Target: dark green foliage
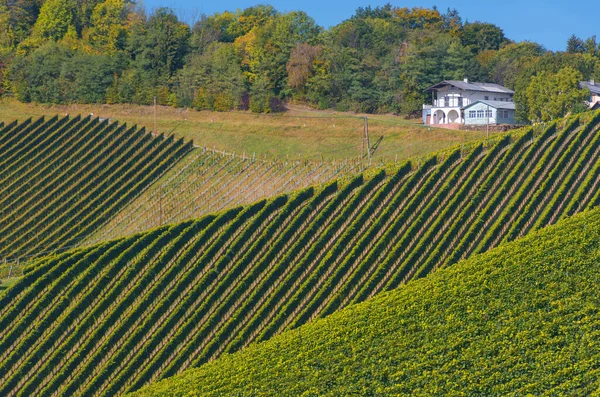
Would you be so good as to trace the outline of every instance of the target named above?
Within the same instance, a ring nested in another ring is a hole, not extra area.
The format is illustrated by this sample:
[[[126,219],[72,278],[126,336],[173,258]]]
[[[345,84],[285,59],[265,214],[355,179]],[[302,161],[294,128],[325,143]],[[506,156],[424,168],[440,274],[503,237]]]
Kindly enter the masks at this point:
[[[487,23],[476,22],[464,24],[460,32],[460,38],[463,45],[471,50],[475,55],[487,50],[499,50],[502,45],[509,42],[504,35],[503,30],[493,24]]]
[[[105,103],[107,95],[107,91],[113,83],[115,73],[120,74],[127,63],[122,54],[114,56],[104,55],[91,55],[77,52],[70,49],[65,45],[51,42],[44,45],[35,51],[27,58],[16,58],[9,68],[10,80],[17,99],[25,102],[60,103]]]

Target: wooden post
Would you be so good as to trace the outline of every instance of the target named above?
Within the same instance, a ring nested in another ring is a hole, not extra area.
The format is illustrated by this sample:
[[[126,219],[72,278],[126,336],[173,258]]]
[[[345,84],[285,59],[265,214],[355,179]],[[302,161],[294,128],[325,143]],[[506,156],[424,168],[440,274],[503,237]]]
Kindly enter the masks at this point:
[[[371,151],[369,138],[368,129],[368,119],[366,115],[364,118],[364,127],[365,135],[369,164],[370,166],[372,161],[371,156]]]

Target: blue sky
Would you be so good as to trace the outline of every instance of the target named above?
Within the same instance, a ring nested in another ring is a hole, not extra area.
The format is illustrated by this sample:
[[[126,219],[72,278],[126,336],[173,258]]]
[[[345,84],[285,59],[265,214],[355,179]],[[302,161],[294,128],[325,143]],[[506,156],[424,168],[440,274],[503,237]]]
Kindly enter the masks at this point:
[[[430,7],[437,5],[441,11],[445,11],[448,7],[457,9],[464,20],[494,23],[503,29],[507,37],[516,41],[528,40],[540,43],[548,49],[557,51],[565,49],[567,40],[573,33],[584,39],[596,34],[600,40],[600,25],[597,21],[597,11],[591,2],[579,3],[575,1],[555,0],[520,0],[491,1],[456,0],[452,1],[413,1],[389,2],[395,6],[410,7],[419,6]],[[389,1],[359,0],[312,0],[296,1],[226,0],[205,2],[194,0],[142,0],[147,9],[165,6],[175,9],[178,14],[189,20],[200,13],[211,14],[228,10],[241,9],[261,3],[270,4],[280,11],[302,10],[314,18],[319,25],[326,27],[334,25],[350,17],[358,7],[370,6],[374,7],[383,5]]]

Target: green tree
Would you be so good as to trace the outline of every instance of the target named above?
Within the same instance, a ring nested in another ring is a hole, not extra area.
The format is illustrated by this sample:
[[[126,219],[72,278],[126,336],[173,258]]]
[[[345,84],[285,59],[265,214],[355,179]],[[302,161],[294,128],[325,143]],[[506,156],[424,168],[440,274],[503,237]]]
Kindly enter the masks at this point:
[[[490,23],[475,22],[465,24],[460,30],[460,35],[461,43],[466,47],[470,48],[474,55],[487,50],[498,50],[504,44],[508,42],[502,29]]]
[[[599,54],[599,47],[596,39],[595,35],[585,40],[583,46],[585,53],[586,53],[593,56],[598,56]]]
[[[589,93],[584,90],[579,88],[579,84],[583,77],[580,72],[570,67],[566,67],[554,73],[544,71],[533,77],[526,91],[527,100],[529,111],[529,120],[533,122],[548,121],[564,116],[575,109],[588,97]]]
[[[175,72],[183,66],[184,58],[187,53],[190,31],[189,26],[179,20],[172,10],[167,8],[159,8],[149,18],[147,26],[147,34],[145,42],[145,52],[144,56],[145,66],[147,69],[156,71],[157,77],[163,84],[168,82]]]
[[[75,6],[72,0],[47,0],[43,5],[41,9],[37,20],[33,28],[33,35],[39,38],[57,41],[63,38],[68,31],[73,22]]]
[[[574,35],[571,35],[567,42],[567,45],[566,52],[571,54],[582,53],[583,53],[585,49],[585,45],[584,41],[573,34]]]
[[[208,103],[212,107],[214,101],[206,100],[202,98],[219,98],[219,105],[221,110],[229,103],[229,109],[243,109],[243,98],[247,91],[245,79],[240,66],[240,61],[236,53],[235,48],[231,43],[215,43],[202,54],[192,55],[182,70],[178,72],[174,82],[179,105],[188,106],[196,99],[201,97],[201,109],[208,109]],[[203,94],[198,94],[201,90]]]
[[[467,70],[469,66],[471,55],[470,51],[457,40],[449,45],[446,55],[444,58],[444,69],[443,74],[445,79],[463,80],[466,77],[474,78],[467,75]]]

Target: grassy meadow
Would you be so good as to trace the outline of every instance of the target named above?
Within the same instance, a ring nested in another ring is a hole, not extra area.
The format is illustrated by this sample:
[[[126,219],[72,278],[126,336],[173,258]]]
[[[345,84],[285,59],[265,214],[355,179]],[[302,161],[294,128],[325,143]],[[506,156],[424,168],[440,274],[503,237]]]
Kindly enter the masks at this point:
[[[157,106],[156,118],[158,131],[193,140],[195,145],[228,152],[271,158],[321,160],[330,161],[343,159],[356,158],[361,155],[363,148],[364,124],[363,115],[326,111],[318,111],[293,105],[285,114],[261,115],[245,112],[231,112],[223,113]],[[408,120],[392,115],[368,115],[369,132],[371,144],[384,137],[374,155],[376,162],[397,161],[419,156],[471,141],[485,138],[485,132],[455,131],[426,127],[420,124],[420,120]],[[120,121],[145,127],[151,132],[154,128],[154,112],[152,106],[127,105],[46,105],[21,103],[15,100],[5,99],[0,102],[0,119],[4,121],[44,115],[85,114],[92,113],[96,116],[116,119]]]

